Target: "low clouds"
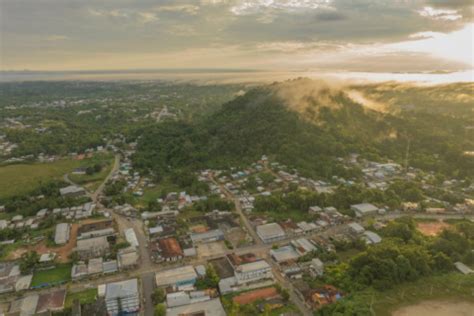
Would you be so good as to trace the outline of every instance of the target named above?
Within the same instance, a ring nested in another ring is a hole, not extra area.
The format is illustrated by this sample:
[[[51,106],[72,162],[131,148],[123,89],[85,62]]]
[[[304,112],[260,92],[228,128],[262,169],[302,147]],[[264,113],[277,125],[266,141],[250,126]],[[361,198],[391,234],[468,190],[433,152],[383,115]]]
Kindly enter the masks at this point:
[[[457,10],[453,9],[439,9],[431,7],[425,7],[417,12],[423,17],[431,18],[437,20],[453,21],[457,20],[462,19],[463,15],[459,14]]]
[[[59,41],[69,40],[69,37],[68,36],[60,35],[49,35],[51,36],[47,36],[46,39],[48,41],[54,42]]]

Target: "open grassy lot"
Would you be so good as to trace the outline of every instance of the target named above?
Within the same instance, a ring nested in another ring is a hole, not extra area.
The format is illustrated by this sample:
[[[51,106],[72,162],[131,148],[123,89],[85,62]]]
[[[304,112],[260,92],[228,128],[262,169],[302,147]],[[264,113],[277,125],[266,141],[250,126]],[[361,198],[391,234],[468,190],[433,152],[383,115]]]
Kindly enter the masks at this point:
[[[474,302],[474,275],[470,275],[466,276],[456,272],[453,272],[448,274],[423,278],[415,282],[407,283],[393,288],[387,291],[377,293],[373,299],[373,308],[376,316],[389,316],[400,307],[412,305],[427,300],[433,301],[442,300],[467,301]]]
[[[29,192],[35,189],[41,181],[48,181],[56,179],[61,179],[66,173],[70,172],[81,165],[81,161],[79,161],[68,159],[64,159],[49,163],[16,164],[0,166],[0,198],[8,197]]]
[[[69,281],[71,278],[71,272],[72,264],[59,264],[53,269],[40,271],[36,271],[33,276],[31,286],[38,286],[44,284],[49,284],[64,281]]]
[[[66,309],[72,307],[73,302],[77,299],[82,304],[86,304],[91,303],[95,301],[98,293],[97,288],[92,288],[80,292],[72,293],[68,292],[66,297],[65,306]]]
[[[69,179],[75,183],[83,186],[90,191],[95,191],[100,185],[104,180],[110,172],[113,167],[114,161],[114,156],[110,154],[101,154],[95,156],[92,158],[82,161],[81,167],[87,167],[92,166],[97,163],[103,165],[101,171],[90,175],[85,174],[81,175],[70,174]]]

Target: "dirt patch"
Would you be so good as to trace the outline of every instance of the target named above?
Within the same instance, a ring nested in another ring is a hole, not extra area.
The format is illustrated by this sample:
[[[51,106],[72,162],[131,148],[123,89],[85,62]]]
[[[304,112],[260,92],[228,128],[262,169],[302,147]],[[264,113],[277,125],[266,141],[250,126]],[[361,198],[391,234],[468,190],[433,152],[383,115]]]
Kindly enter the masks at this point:
[[[436,221],[434,222],[423,222],[417,223],[417,228],[423,235],[428,236],[436,236],[440,233],[445,229],[451,227],[451,225],[447,223],[440,221]]]
[[[278,292],[275,287],[271,287],[269,288],[259,289],[241,294],[233,298],[233,302],[235,303],[242,304],[250,304],[258,300],[265,299],[269,299],[274,298],[279,296]]]
[[[392,312],[392,316],[474,316],[474,303],[470,302],[434,301],[425,301],[418,304],[405,307],[401,308],[393,313]]]
[[[201,258],[215,257],[221,255],[225,253],[227,249],[223,241],[222,241],[217,242],[205,243],[197,245],[197,249],[198,257]]]

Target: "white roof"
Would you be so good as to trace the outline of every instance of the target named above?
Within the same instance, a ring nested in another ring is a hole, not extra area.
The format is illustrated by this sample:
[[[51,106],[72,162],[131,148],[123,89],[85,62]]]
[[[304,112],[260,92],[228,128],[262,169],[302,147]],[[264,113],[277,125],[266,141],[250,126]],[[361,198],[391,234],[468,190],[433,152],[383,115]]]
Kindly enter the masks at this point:
[[[131,279],[123,281],[120,282],[110,283],[106,285],[105,298],[107,309],[109,313],[116,314],[121,310],[123,312],[134,312],[139,310],[140,304],[139,300],[138,283],[137,279]]]
[[[270,265],[264,260],[259,260],[257,261],[251,262],[249,263],[241,264],[237,269],[238,272],[245,273],[266,269],[270,269]]]
[[[464,274],[469,274],[474,273],[474,269],[473,271],[472,269],[461,262],[455,262],[454,264],[459,271]]]
[[[155,234],[163,232],[163,227],[161,225],[157,225],[159,226],[151,227],[149,229],[149,233],[151,234]]]
[[[278,262],[282,262],[290,260],[294,260],[298,258],[299,254],[295,251],[293,247],[289,246],[286,246],[275,249],[270,250],[270,253],[273,258]]]
[[[139,243],[133,228],[129,228],[124,231],[126,240],[128,241],[130,245],[136,248],[139,246]]]
[[[378,234],[377,234],[373,232],[369,231],[365,231],[364,234],[366,238],[367,238],[370,243],[375,243],[373,244],[380,243],[382,239]]]
[[[276,237],[280,237],[285,236],[285,233],[279,224],[275,223],[268,223],[270,224],[266,224],[258,226],[257,226],[256,230],[258,235],[262,238],[264,239]]]
[[[68,242],[69,238],[69,224],[67,223],[61,223],[56,225],[55,234],[55,243],[58,244],[63,244]]]
[[[378,208],[372,204],[368,203],[363,203],[359,204],[351,205],[351,208],[358,212],[362,214],[368,213],[375,212],[379,209]]]

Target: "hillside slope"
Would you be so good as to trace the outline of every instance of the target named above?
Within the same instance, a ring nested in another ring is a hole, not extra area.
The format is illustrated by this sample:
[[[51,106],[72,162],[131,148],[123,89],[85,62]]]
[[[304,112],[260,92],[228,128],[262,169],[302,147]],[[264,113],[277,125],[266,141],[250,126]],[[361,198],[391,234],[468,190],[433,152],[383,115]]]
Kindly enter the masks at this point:
[[[468,133],[460,127],[458,119],[430,114],[402,116],[372,110],[353,101],[344,90],[301,79],[254,89],[226,104],[217,112],[197,122],[170,122],[154,126],[143,131],[134,160],[135,165],[142,170],[151,170],[160,175],[176,168],[215,168],[241,165],[257,159],[264,154],[292,167],[298,168],[302,173],[311,176],[329,177],[333,175],[355,176],[358,172],[344,168],[334,159],[355,152],[374,160],[390,158],[403,163],[407,146],[410,141],[410,165],[455,176],[472,176],[474,168],[473,158],[463,155],[463,151],[473,145]],[[308,90],[307,86],[312,84],[317,87]]]

